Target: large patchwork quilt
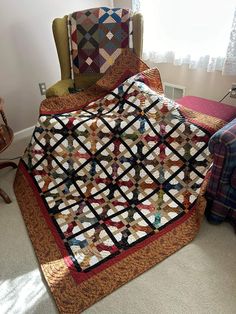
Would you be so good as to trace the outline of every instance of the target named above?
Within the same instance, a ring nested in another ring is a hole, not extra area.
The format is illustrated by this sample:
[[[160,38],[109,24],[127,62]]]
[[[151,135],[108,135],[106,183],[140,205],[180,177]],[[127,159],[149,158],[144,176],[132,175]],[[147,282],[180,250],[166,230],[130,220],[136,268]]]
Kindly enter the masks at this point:
[[[180,113],[177,105],[150,90],[137,76],[128,80],[104,98],[88,105],[84,110],[57,115],[41,116],[35,130],[31,142],[23,159],[40,190],[50,216],[62,240],[74,265],[79,271],[87,270],[119,253],[158,231],[174,220],[179,219],[193,207],[198,196],[200,187],[209,165],[210,158],[207,146],[209,134],[195,125],[188,123]]]
[[[128,79],[103,97],[77,110],[68,112],[42,113],[35,128],[31,141],[20,163],[15,182],[15,192],[43,271],[61,313],[78,313],[117,288],[140,274],[191,241],[197,233],[205,206],[204,193],[206,176],[211,160],[208,148],[208,141],[211,135],[211,129],[204,127],[204,117],[197,121],[197,115],[166,98],[155,90],[156,82],[159,78],[158,70],[147,70]],[[218,128],[217,124],[212,123],[212,128]],[[207,125],[212,120],[208,116]]]

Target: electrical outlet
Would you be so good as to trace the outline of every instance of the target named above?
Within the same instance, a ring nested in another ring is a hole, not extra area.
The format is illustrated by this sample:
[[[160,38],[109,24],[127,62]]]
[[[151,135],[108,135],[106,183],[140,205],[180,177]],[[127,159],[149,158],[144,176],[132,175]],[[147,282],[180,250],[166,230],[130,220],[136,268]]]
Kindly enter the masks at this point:
[[[41,95],[45,95],[46,93],[46,85],[43,81],[43,83],[39,83],[39,87]]]
[[[232,85],[230,93],[230,97],[232,98],[236,98],[236,83],[232,83]]]

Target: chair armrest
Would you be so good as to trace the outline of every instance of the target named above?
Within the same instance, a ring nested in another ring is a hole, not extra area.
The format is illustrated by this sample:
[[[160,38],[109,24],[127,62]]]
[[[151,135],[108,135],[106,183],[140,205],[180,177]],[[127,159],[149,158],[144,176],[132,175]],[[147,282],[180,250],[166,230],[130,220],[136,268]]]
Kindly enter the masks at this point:
[[[231,175],[231,185],[236,191],[236,169],[235,167]]]
[[[209,144],[209,149],[213,156],[213,164],[210,177],[207,188],[206,197],[208,205],[206,211],[207,218],[210,222],[219,224],[227,218],[235,224],[235,231],[236,229],[236,210],[235,212],[236,204],[236,118],[224,127],[215,133],[211,138]]]
[[[221,145],[223,145],[232,152],[235,148],[235,154],[236,152],[236,118],[215,133],[211,138],[209,142],[209,148],[210,152],[214,154],[215,150],[215,145],[223,144]]]
[[[74,86],[74,81],[71,79],[64,79],[66,80],[61,80],[59,81],[55,84],[48,88],[46,92],[46,98],[52,97],[56,97],[63,96],[69,94],[69,92],[68,88],[73,88]]]
[[[216,196],[220,189],[230,185],[233,189],[234,183],[232,187],[231,185],[232,179],[232,175],[235,174],[236,162],[236,118],[215,133],[211,138],[209,142],[209,149],[213,157],[213,164],[212,168],[211,175],[208,186],[208,195],[213,198]]]

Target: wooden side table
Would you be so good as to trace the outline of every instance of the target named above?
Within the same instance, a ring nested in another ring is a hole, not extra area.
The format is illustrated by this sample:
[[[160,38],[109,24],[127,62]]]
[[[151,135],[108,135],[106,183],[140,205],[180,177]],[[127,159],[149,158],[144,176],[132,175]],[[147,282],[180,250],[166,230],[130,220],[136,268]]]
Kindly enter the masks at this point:
[[[8,125],[6,117],[4,113],[3,106],[4,102],[2,98],[0,98],[0,114],[4,123],[5,124],[0,124],[0,153],[4,151],[11,143],[13,139],[13,132],[11,128]],[[7,161],[5,162],[0,162],[0,169],[2,169],[6,167],[10,167],[17,168],[17,165],[13,162]],[[4,192],[0,187],[0,195],[6,203],[11,203],[11,201],[9,197],[6,192]]]

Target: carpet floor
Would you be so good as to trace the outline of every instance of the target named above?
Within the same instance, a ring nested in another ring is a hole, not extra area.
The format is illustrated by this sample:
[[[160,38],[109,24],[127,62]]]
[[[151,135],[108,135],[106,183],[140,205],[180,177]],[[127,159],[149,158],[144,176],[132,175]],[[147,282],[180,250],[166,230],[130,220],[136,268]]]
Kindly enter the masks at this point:
[[[213,226],[204,221],[198,235],[194,241],[151,269],[86,310],[84,313],[108,314],[172,313],[215,314],[219,313],[230,314],[235,313],[236,303],[235,293],[236,289],[236,237],[232,227],[226,223],[219,226]],[[11,313],[23,314],[27,313],[34,314],[49,314],[58,313],[56,307],[41,273],[18,206],[14,194],[12,187],[15,171],[9,168],[0,171],[0,184],[12,199],[12,203],[7,205],[0,199],[0,314]],[[25,138],[20,141],[15,142],[8,150],[1,154],[0,158],[19,156],[30,139]]]

